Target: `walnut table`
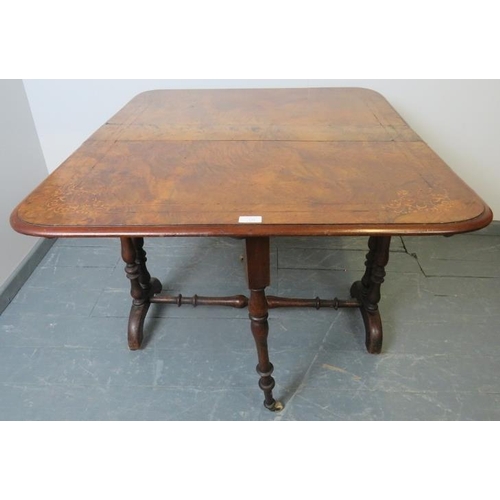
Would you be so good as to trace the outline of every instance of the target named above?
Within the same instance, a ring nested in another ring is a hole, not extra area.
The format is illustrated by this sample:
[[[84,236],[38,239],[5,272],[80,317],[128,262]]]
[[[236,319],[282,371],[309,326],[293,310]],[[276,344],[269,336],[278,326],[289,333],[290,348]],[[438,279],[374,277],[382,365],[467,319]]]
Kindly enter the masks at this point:
[[[119,237],[133,299],[128,328],[129,349],[141,348],[144,320],[151,303],[231,306],[241,308],[248,306],[252,333],[257,346],[259,383],[268,409],[277,411],[284,406],[271,395],[274,383],[268,352],[268,309],[277,307],[360,308],[366,331],[367,351],[378,354],[382,344],[382,327],[378,306],[392,235],[455,234],[479,229],[490,223],[493,214],[483,201],[425,144],[378,92],[357,88],[318,89],[196,90],[159,90],[140,94],[109,120],[16,208],[11,217],[12,228],[24,234],[46,237]],[[292,236],[369,236],[365,274],[351,286],[350,299],[300,299],[266,296],[265,289],[270,283],[269,237]],[[249,294],[230,297],[172,296],[161,293],[162,285],[147,271],[143,237],[174,237],[179,236],[244,237]]]

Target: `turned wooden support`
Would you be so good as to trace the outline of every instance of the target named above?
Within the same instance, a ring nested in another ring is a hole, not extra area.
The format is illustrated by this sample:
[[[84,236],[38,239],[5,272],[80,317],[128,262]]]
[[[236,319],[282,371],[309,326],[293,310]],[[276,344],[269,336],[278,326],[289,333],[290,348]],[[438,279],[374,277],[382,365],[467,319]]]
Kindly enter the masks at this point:
[[[368,241],[368,245],[369,249],[368,253],[366,254],[365,267],[365,272],[361,280],[361,282],[364,288],[367,289],[370,287],[372,269],[373,267],[373,263],[377,246],[377,237],[370,237]]]
[[[248,306],[248,298],[242,295],[238,295],[225,297],[207,297],[195,295],[191,297],[186,297],[181,294],[176,296],[166,295],[160,295],[150,298],[150,302],[154,303],[173,304],[179,307],[183,305],[192,305],[193,307],[202,306],[227,306],[241,309]]]
[[[272,375],[274,368],[269,358],[267,338],[269,329],[268,322],[268,305],[264,289],[270,284],[270,263],[269,238],[264,237],[246,239],[246,251],[247,277],[250,294],[248,307],[252,333],[256,344],[258,359],[257,372],[260,377],[259,386],[264,393],[265,398],[264,403],[265,407],[272,411],[280,411],[284,406],[273,398],[272,391],[275,385],[275,381]]]
[[[150,299],[154,294],[160,293],[162,287],[159,281],[155,278],[151,278],[146,266],[146,253],[143,248],[144,242],[143,238],[137,238],[121,237],[121,247],[122,259],[126,263],[125,270],[127,277],[130,281],[131,293],[133,300],[129,317],[128,330],[128,345],[131,350],[136,350],[140,348],[143,340],[144,321],[151,302]]]
[[[390,237],[371,237],[370,240],[374,241],[376,238],[376,243],[371,243],[374,247],[373,251],[370,246],[370,252],[374,256],[371,260],[371,270],[369,282],[366,292],[366,307],[371,311],[377,310],[381,296],[380,289],[386,275],[385,269],[389,259]]]
[[[135,261],[139,269],[139,281],[141,285],[144,289],[149,289],[151,285],[151,276],[147,269],[146,264],[147,260],[146,255],[144,248],[144,238],[140,237],[141,238],[133,238],[133,242],[136,254],[135,255]]]
[[[133,299],[133,303],[138,306],[143,304],[148,298],[148,294],[141,282],[145,284],[144,270],[145,266],[145,262],[141,265],[140,259],[134,239],[126,237],[121,237],[121,244],[122,260],[126,263],[125,272],[127,277],[130,281],[131,289],[131,295]],[[149,287],[149,279],[147,285]]]
[[[315,308],[317,310],[324,308],[332,308],[336,310],[340,308],[355,308],[359,307],[359,301],[355,299],[349,300],[342,300],[335,298],[330,300],[317,297],[313,299],[305,299],[269,296],[269,294],[266,298],[269,309],[276,308],[284,308],[307,307]]]
[[[381,296],[381,286],[384,281],[386,273],[385,268],[389,260],[390,236],[371,236],[368,243],[369,251],[366,257],[365,272],[361,280],[354,283],[351,288],[351,296],[356,298],[360,303],[360,310],[364,321],[366,337],[366,345],[367,349],[370,353],[377,354],[381,352],[383,337],[383,332],[381,318],[378,310],[378,306]]]

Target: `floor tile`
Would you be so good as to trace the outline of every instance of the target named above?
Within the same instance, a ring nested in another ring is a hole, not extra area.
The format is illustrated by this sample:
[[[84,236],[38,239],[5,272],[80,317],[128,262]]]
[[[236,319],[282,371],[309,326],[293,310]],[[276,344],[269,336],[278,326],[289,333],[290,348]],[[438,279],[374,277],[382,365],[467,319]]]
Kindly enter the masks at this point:
[[[99,290],[108,285],[110,276],[114,268],[86,267],[38,267],[26,282],[25,287],[32,287],[54,289],[79,289],[84,288],[88,290]],[[128,281],[123,273],[124,281]]]
[[[476,237],[487,236],[500,236],[500,221],[496,220],[494,220],[486,227],[480,230],[470,233],[469,232],[470,236]]]
[[[433,236],[425,237],[404,237],[404,242],[409,253],[416,256],[421,267],[427,276],[493,277],[500,278],[500,236],[488,236],[476,237],[469,235],[457,235],[450,238]]]
[[[90,247],[86,246],[64,246],[54,245],[53,249],[51,249],[40,263],[40,267],[115,267],[120,259],[120,254],[117,249],[109,246]]]
[[[104,238],[82,237],[78,237],[76,238],[58,238],[54,245],[57,247],[79,247],[77,248],[86,247],[107,247],[114,248],[119,256],[120,248],[120,241],[118,237]]]
[[[429,259],[468,261],[474,262],[481,261],[500,262],[500,236],[489,236],[482,240],[480,247],[477,242],[477,238],[469,234],[451,236],[449,237],[436,236],[416,237],[403,237],[408,252],[417,254],[418,258],[425,257]]]
[[[261,401],[241,390],[203,390],[199,389],[179,390],[166,388],[114,386],[107,387],[54,385],[44,386],[0,385],[0,420],[87,421],[190,421],[220,420],[224,421],[243,420],[273,420],[274,414],[265,409]]]
[[[99,297],[100,292],[92,289],[71,289],[67,290],[63,289],[45,288],[23,287],[11,303],[2,314],[6,316],[15,316],[30,315],[39,317],[48,316],[72,316],[76,317],[89,316],[93,309]]]
[[[363,390],[352,392],[322,390],[306,387],[295,397],[289,409],[285,407],[282,420],[303,420],[307,421],[328,420],[336,421],[357,420],[400,421],[427,420],[455,420],[462,406],[459,396],[455,393],[444,392],[434,393],[363,391]]]
[[[0,315],[0,349],[5,346],[16,347],[48,347],[81,348],[122,348],[126,339],[127,322],[126,318],[113,318],[60,316],[10,315]]]
[[[474,277],[428,277],[421,281],[420,289],[427,292],[431,293],[435,296],[448,297],[456,298],[458,304],[461,300],[466,301],[471,297],[481,297],[485,299],[489,299],[500,300],[500,286],[498,286],[498,280],[492,278]]]
[[[362,317],[357,309],[272,309],[269,314],[269,346],[276,384],[274,395],[286,404],[283,413],[271,413],[262,406],[263,395],[258,386],[257,358],[247,309],[152,305],[145,323],[145,339],[141,351],[128,351],[126,335],[131,298],[117,239],[59,239],[0,318],[0,420],[456,420],[500,420],[500,294],[498,248],[500,241],[500,222],[492,229],[453,238],[394,238],[380,305],[384,329],[384,345],[380,356],[366,353]],[[363,275],[367,238],[273,238],[272,243],[272,284],[267,294],[313,298],[348,298],[350,286]],[[162,280],[168,293],[190,295],[247,295],[242,240],[227,238],[146,238],[146,247],[151,272]]]
[[[259,377],[255,369],[258,360],[256,352],[251,351],[233,350],[229,352],[202,350],[178,350],[156,349],[155,376],[154,385],[175,388],[207,388],[212,389],[241,388],[252,391],[258,399],[262,398],[262,394],[258,386]],[[278,398],[280,393],[292,391],[299,384],[316,355],[315,351],[295,351],[289,350],[277,351],[270,347],[270,356],[275,367],[273,375],[277,383],[276,392]]]
[[[420,354],[467,354],[472,353],[480,355],[500,355],[500,328],[491,327],[491,317],[478,322],[475,318],[460,318],[460,319],[441,317],[438,322],[431,322],[415,320],[408,321],[400,318],[393,321],[384,320],[384,352]]]
[[[159,349],[180,350],[188,351],[193,350],[203,350],[227,352],[229,358],[232,351],[248,350],[254,353],[255,346],[250,329],[250,322],[248,318],[236,319],[229,318],[222,321],[218,318],[156,318],[156,325],[151,322],[145,326],[155,330],[150,343]]]
[[[129,351],[124,345],[121,350],[115,349],[53,348],[21,347],[4,347],[4,362],[0,367],[0,378],[3,383],[21,385],[49,385],[53,384],[106,386],[111,385],[121,385],[152,386],[154,380],[152,359],[154,355],[153,350],[135,351]]]
[[[368,237],[279,237],[271,239],[275,246],[280,249],[291,248],[318,249],[358,250],[366,253],[368,250]],[[393,237],[391,241],[391,252],[405,252],[404,246],[400,237]]]
[[[365,267],[365,252],[350,250],[345,251],[339,250],[324,249],[292,248],[287,248],[278,250],[278,269],[326,269],[340,271],[356,271],[363,274]],[[412,256],[405,253],[395,252],[390,254],[388,268],[393,272],[410,272],[417,273],[421,271],[417,262]]]
[[[438,355],[428,356],[409,354],[387,354],[373,355],[366,352],[337,352],[322,349],[308,375],[306,382],[309,387],[322,388],[332,387],[338,390],[353,391],[361,390],[393,392],[451,392],[456,389],[455,382],[457,365],[446,355]]]
[[[437,295],[421,290],[413,290],[409,289],[395,297],[391,297],[381,302],[380,307],[384,312],[384,318],[398,323],[422,321],[430,323],[449,322],[459,322],[484,321],[487,317],[494,325],[500,323],[500,309],[498,309],[498,301],[492,298],[477,296],[472,296],[465,300],[458,299],[454,297]]]
[[[450,371],[453,375],[453,383],[454,389],[458,392],[476,392],[494,394],[500,394],[500,377],[491,375],[495,374],[500,375],[500,357],[491,355],[463,354],[457,354],[455,355],[449,354],[450,364]]]
[[[350,295],[350,289],[353,283],[360,280],[363,275],[363,271],[348,271],[307,269],[279,269],[277,285],[279,294],[307,298],[313,298],[317,296],[324,298],[332,298],[336,296],[340,299],[348,299]],[[401,274],[388,269],[386,278],[382,288],[383,295],[390,296],[398,295],[406,290],[421,289],[424,277],[419,273]]]

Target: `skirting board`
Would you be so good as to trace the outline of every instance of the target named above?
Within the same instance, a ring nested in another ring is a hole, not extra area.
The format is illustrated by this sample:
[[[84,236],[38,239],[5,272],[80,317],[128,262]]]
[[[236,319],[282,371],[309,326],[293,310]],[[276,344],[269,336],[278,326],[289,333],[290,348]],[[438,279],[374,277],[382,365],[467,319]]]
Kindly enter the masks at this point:
[[[33,248],[23,260],[7,280],[0,288],[0,316],[10,303],[47,253],[57,239],[53,239],[41,239]]]

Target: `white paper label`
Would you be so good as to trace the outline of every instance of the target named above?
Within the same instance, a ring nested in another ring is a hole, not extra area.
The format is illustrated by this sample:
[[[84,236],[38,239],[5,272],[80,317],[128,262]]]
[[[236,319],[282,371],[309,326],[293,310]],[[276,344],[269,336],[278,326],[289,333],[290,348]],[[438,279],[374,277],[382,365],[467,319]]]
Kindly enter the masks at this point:
[[[262,216],[240,216],[239,219],[239,223],[262,223]]]

